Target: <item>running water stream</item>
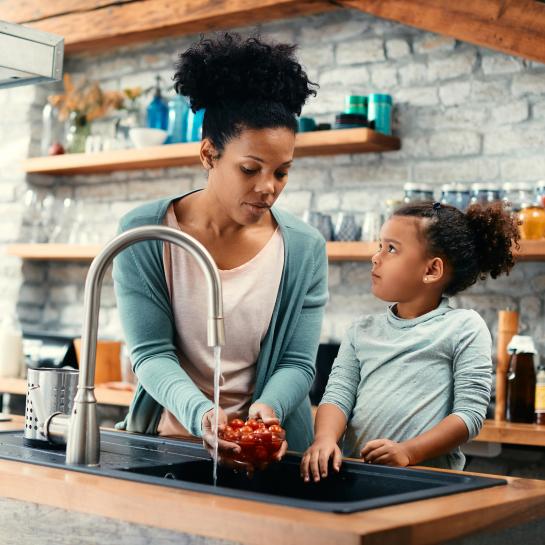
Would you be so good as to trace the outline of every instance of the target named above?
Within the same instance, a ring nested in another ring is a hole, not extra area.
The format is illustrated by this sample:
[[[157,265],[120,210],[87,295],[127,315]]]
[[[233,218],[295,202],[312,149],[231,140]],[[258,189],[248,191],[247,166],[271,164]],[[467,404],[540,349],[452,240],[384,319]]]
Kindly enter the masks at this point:
[[[214,420],[213,424],[214,440],[213,472],[213,483],[215,487],[217,484],[218,451],[218,427],[219,421],[218,417],[219,413],[220,386],[221,368],[221,346],[216,346],[213,348],[214,352]]]

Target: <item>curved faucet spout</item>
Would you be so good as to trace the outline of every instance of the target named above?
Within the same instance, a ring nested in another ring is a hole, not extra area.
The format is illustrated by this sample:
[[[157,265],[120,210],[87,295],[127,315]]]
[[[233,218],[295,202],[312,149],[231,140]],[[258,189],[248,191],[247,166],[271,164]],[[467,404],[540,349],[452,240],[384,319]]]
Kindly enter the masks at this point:
[[[195,259],[203,271],[206,279],[208,291],[208,346],[223,346],[225,339],[224,332],[222,290],[219,272],[211,255],[202,244],[192,237],[182,232],[169,227],[151,225],[130,229],[118,235],[107,244],[92,262],[86,280],[84,302],[84,315],[78,388],[69,425],[66,458],[67,464],[84,465],[98,465],[100,452],[100,437],[96,414],[96,401],[94,393],[95,366],[100,294],[103,278],[107,268],[117,254],[134,243],[146,240],[158,239],[178,245],[188,251]]]

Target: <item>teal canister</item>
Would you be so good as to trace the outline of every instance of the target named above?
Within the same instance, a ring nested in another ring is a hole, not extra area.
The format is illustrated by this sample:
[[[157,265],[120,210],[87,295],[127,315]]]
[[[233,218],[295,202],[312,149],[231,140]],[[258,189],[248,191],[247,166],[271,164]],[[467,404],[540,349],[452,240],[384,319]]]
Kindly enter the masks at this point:
[[[363,95],[345,95],[345,106],[344,113],[357,114],[367,115],[367,97]]]
[[[392,133],[391,121],[392,115],[392,99],[391,95],[383,94],[370,94],[368,97],[368,120],[373,125],[375,130],[384,134],[391,135]]]
[[[168,134],[167,143],[171,144],[184,142],[186,139],[188,115],[189,107],[186,98],[180,95],[177,95],[168,101],[168,125],[167,130]]]

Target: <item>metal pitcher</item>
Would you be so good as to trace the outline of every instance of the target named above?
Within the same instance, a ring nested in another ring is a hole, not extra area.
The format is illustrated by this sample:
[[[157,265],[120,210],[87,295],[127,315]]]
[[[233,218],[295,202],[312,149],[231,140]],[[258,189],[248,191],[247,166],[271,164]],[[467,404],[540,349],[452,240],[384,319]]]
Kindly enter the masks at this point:
[[[38,369],[28,369],[24,438],[24,444],[28,446],[50,448],[54,446],[47,438],[47,427],[52,416],[61,414],[70,415],[72,410],[77,389],[79,370],[64,368],[40,368]]]

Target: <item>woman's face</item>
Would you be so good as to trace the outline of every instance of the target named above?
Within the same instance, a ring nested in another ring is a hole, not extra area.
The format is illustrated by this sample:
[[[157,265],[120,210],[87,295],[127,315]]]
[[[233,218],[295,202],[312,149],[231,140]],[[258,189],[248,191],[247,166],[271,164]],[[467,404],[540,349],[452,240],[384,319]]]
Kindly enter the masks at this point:
[[[288,177],[288,171],[292,163],[295,141],[295,134],[287,128],[247,129],[226,144],[220,157],[212,161],[212,167],[209,171],[208,187],[214,194],[224,211],[232,220],[241,225],[249,225],[259,222],[268,212],[286,185]]]

